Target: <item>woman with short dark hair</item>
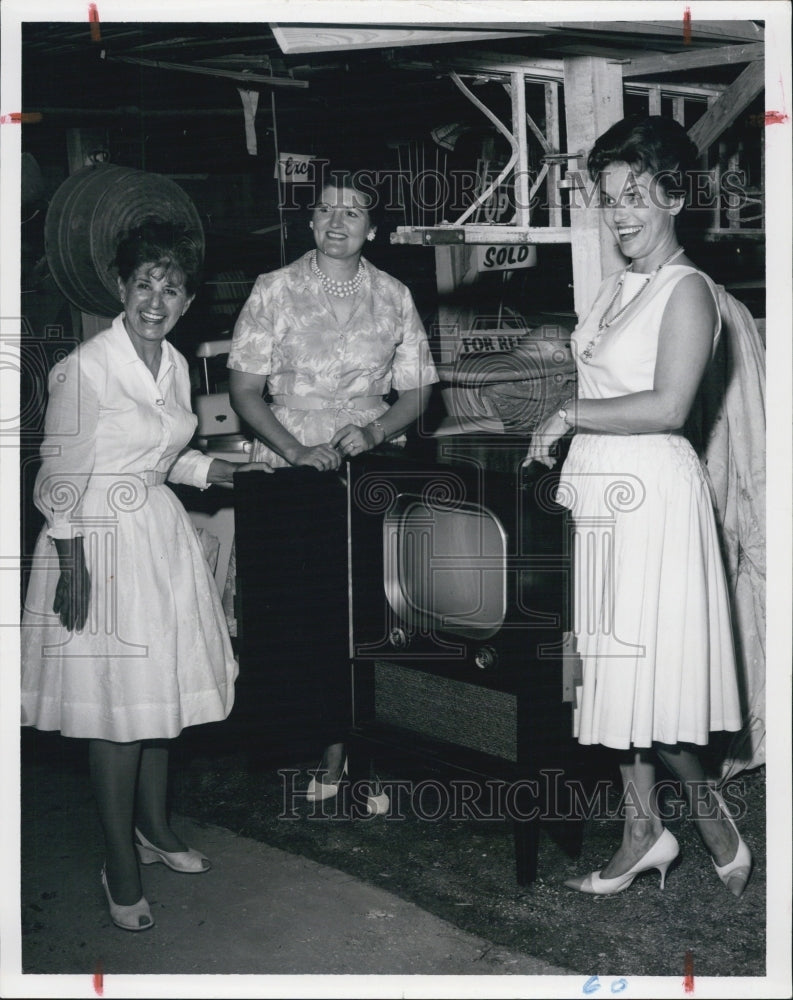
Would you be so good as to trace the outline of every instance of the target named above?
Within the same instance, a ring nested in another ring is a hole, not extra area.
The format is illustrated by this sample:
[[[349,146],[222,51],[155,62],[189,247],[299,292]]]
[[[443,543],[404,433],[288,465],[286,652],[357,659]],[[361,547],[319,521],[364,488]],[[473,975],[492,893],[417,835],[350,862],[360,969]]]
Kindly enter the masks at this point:
[[[191,303],[199,282],[202,249],[190,233],[161,220],[149,219],[121,238],[116,259],[119,295],[125,309],[107,329],[81,344],[51,371],[41,467],[35,483],[34,502],[47,521],[37,542],[23,616],[22,641],[22,724],[88,740],[91,779],[104,835],[106,857],[101,876],[112,921],[122,929],[139,932],[154,925],[142,888],[138,864],[163,863],[178,872],[200,873],[211,867],[204,855],[186,846],[170,828],[166,811],[168,741],[188,726],[226,719],[232,707],[237,669],[216,584],[189,516],[165,480],[205,488],[212,483],[231,485],[234,472],[247,467],[208,457],[187,447],[198,423],[191,409],[187,361],[165,339]]]
[[[321,471],[337,470],[346,458],[359,455],[389,441],[404,441],[403,432],[418,419],[427,404],[432,383],[438,381],[424,328],[407,286],[362,258],[363,247],[375,238],[377,215],[381,207],[370,173],[341,169],[324,172],[309,221],[316,247],[286,267],[259,276],[235,326],[228,362],[232,405],[255,433],[253,456],[276,467],[309,466]],[[311,780],[306,794],[311,802],[335,796],[345,767],[342,725],[333,722],[317,777]],[[344,697],[327,682],[322,694],[334,705]],[[384,796],[370,796],[369,811],[385,811]],[[387,401],[393,389],[398,398]]]
[[[599,181],[601,209],[628,266],[604,279],[591,310],[572,335],[578,377],[577,396],[539,426],[527,457],[551,466],[550,448],[571,429],[575,433],[560,476],[559,501],[571,509],[576,529],[575,568],[575,636],[584,671],[575,713],[575,733],[582,744],[601,744],[619,750],[626,799],[622,845],[603,869],[566,882],[569,887],[592,894],[611,894],[627,888],[639,873],[657,868],[663,886],[667,870],[679,853],[678,841],[661,823],[655,781],[655,754],[681,782],[695,822],[722,881],[736,897],[745,890],[753,860],[717,790],[708,783],[698,753],[715,730],[738,731],[742,724],[728,593],[710,494],[700,462],[683,429],[720,333],[721,321],[715,284],[689,260],[679,242],[675,223],[685,205],[686,173],[698,154],[682,127],[670,118],[625,118],[599,137],[588,159],[591,176]]]

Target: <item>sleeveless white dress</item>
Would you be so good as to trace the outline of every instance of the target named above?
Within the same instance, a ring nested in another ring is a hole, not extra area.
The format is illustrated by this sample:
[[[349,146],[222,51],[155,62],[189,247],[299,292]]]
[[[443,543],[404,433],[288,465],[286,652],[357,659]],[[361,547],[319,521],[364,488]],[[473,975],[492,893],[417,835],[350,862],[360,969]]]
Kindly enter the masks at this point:
[[[574,712],[574,733],[582,744],[598,743],[618,749],[650,746],[653,742],[707,744],[711,730],[738,731],[742,725],[728,593],[709,488],[699,460],[689,441],[681,433],[628,435],[576,433],[561,473],[558,500],[572,511],[574,523],[574,632],[583,672]],[[619,273],[605,279],[589,315],[571,337],[577,361],[579,398],[609,398],[652,388],[663,311],[679,281],[696,270],[686,265],[667,265],[645,291],[598,340],[588,363],[581,354],[598,333],[598,322],[616,290]],[[647,276],[627,272],[618,308],[636,296]],[[703,274],[716,300],[716,286]],[[714,348],[720,332],[720,321],[714,331]]]

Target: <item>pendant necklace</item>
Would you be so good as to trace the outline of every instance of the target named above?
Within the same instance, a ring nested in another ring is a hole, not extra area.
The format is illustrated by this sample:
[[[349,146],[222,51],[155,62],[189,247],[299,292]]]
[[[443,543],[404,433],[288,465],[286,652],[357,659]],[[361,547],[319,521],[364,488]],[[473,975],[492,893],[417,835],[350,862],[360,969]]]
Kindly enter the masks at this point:
[[[589,342],[581,354],[581,359],[588,363],[591,359],[595,348],[605,332],[610,327],[640,298],[660,270],[684,253],[684,248],[680,247],[663,261],[652,271],[638,292],[609,319],[607,318],[615,303],[619,299],[625,280],[625,275],[633,270],[633,262],[623,271],[619,279],[614,292],[605,309],[598,323],[598,329],[596,334]]]
[[[319,267],[317,260],[317,254],[316,250],[311,253],[310,262],[311,270],[320,281],[327,294],[340,298],[348,297],[356,293],[362,284],[365,274],[363,259],[359,259],[357,272],[353,278],[345,281],[338,281],[329,277]]]

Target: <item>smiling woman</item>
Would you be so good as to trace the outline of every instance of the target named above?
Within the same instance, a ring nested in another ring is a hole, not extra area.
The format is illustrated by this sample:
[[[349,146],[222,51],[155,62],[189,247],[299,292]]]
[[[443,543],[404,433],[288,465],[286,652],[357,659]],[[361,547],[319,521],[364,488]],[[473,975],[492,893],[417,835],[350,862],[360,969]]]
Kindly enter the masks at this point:
[[[232,405],[257,435],[252,456],[275,467],[306,466],[322,471],[338,470],[346,458],[366,452],[389,440],[401,443],[405,430],[417,420],[428,403],[431,386],[438,379],[422,324],[408,287],[361,258],[365,243],[374,238],[379,205],[374,191],[368,184],[370,173],[333,169],[319,179],[319,190],[309,223],[316,248],[281,270],[259,276],[236,324],[228,361]],[[322,774],[309,785],[308,797],[319,799],[335,796],[344,766],[342,739],[346,714],[346,690],[330,680],[328,668],[306,695],[306,717],[313,717],[311,705],[317,704],[316,718],[324,718]],[[388,404],[392,389],[398,398]]]
[[[628,888],[639,874],[657,868],[661,885],[680,850],[677,840],[662,823],[655,780],[655,755],[681,782],[695,822],[720,879],[735,897],[744,893],[753,859],[718,791],[708,783],[699,753],[713,731],[739,731],[742,720],[729,598],[708,482],[684,428],[721,332],[718,292],[710,278],[694,267],[677,240],[676,221],[684,207],[683,178],[698,152],[675,120],[653,117],[621,120],[597,140],[588,161],[591,177],[599,180],[605,220],[630,263],[603,282],[591,310],[571,336],[578,372],[577,395],[536,429],[527,457],[552,466],[551,447],[572,428],[575,432],[560,478],[560,502],[571,509],[576,528],[574,631],[584,674],[576,695],[575,734],[581,744],[601,744],[618,750],[626,797],[622,843],[605,867],[564,884],[588,894],[613,894]]]
[[[197,285],[202,253],[190,234],[165,222],[150,219],[121,237],[117,253],[118,286],[125,309],[107,329],[81,344],[51,371],[41,467],[35,485],[35,503],[48,522],[37,540],[22,622],[22,724],[87,740],[92,782],[105,839],[106,861],[100,876],[113,923],[130,932],[154,926],[142,888],[138,863],[162,862],[176,871],[199,873],[210,867],[206,858],[186,846],[170,828],[166,808],[168,741],[187,726],[225,719],[232,707],[237,669],[219,596],[192,522],[166,481],[205,488],[211,483],[231,483],[233,473],[247,467],[207,457],[187,446],[198,422],[191,409],[187,361],[165,339],[191,303]]]

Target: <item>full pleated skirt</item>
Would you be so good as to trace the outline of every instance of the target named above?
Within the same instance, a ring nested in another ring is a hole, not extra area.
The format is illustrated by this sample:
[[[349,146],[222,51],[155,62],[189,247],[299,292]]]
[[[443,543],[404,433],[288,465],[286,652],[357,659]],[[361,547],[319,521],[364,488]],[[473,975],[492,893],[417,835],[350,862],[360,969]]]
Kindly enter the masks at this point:
[[[237,669],[217,588],[190,518],[175,495],[164,485],[145,488],[139,479],[133,489],[88,489],[82,507],[82,529],[91,581],[89,619],[81,632],[68,632],[51,611],[60,570],[54,545],[43,530],[36,546],[23,615],[22,640],[22,723],[44,730],[58,730],[65,736],[124,741],[175,737],[184,727],[225,719],[232,709]]]
[[[728,593],[710,495],[701,465],[689,441],[678,435],[578,435],[574,438],[561,475],[558,500],[573,511],[574,631],[582,666],[582,682],[576,693],[574,732],[580,742],[623,749],[650,746],[653,742],[707,744],[711,730],[738,731],[742,724]]]

